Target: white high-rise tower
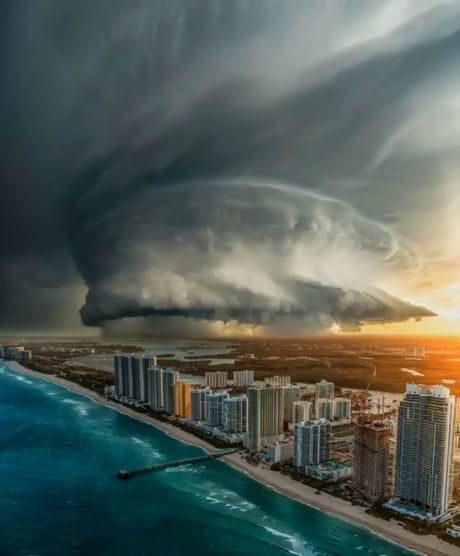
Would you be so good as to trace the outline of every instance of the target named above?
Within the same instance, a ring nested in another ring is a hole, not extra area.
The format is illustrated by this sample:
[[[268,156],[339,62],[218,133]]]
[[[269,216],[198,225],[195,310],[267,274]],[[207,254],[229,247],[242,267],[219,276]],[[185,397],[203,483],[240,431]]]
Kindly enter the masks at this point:
[[[445,386],[434,386],[430,387],[408,384],[405,396],[399,407],[397,439],[395,494],[391,507],[405,511],[413,512],[416,516],[429,521],[441,521],[448,510],[452,497],[453,447],[454,443],[455,411],[456,399]]]

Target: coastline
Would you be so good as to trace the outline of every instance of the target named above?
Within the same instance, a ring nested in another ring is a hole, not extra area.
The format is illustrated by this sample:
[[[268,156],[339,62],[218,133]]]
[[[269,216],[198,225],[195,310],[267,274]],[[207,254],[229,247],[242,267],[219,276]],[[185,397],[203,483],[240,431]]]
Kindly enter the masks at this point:
[[[451,556],[460,555],[460,549],[432,535],[417,535],[402,528],[397,519],[387,521],[367,514],[365,509],[323,492],[319,496],[313,488],[293,480],[277,472],[248,464],[239,454],[235,453],[224,457],[220,460],[266,487],[289,498],[357,526],[365,528],[372,533],[413,551],[430,556]],[[12,371],[53,383],[77,394],[82,395],[96,403],[106,406],[122,414],[154,427],[175,439],[186,444],[201,448],[207,452],[215,451],[215,447],[209,443],[169,423],[165,423],[147,415],[137,412],[130,408],[109,400],[93,391],[72,382],[53,375],[49,375],[28,369],[13,361],[7,361],[6,365]]]

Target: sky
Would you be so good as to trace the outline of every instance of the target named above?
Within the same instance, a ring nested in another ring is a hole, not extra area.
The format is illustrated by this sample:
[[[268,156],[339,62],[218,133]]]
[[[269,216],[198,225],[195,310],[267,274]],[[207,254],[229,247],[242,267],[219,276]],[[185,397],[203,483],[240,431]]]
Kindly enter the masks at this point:
[[[460,96],[460,3],[430,0],[344,1],[262,0],[79,0],[3,0],[0,18],[0,189],[2,205],[0,220],[0,328],[5,331],[58,331],[206,335],[241,334],[299,335],[331,331],[402,334],[460,334]]]

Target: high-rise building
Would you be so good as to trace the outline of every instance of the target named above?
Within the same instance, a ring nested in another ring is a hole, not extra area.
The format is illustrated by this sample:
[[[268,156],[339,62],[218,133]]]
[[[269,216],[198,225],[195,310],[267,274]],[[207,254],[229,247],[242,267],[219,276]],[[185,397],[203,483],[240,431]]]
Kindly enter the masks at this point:
[[[239,371],[233,371],[233,383],[235,387],[243,387],[252,386],[254,381],[254,370],[246,370]]]
[[[315,385],[315,395],[316,399],[334,399],[334,383],[329,382],[323,379]]]
[[[128,398],[132,398],[132,376],[131,355],[116,355],[114,359],[115,367],[115,393],[118,395],[123,396]]]
[[[202,421],[206,420],[207,416],[206,407],[206,397],[210,390],[203,388],[193,389],[191,393],[191,420]]]
[[[283,387],[284,397],[284,422],[293,421],[293,407],[294,403],[300,400],[301,394],[301,390],[300,386],[290,384]]]
[[[278,385],[285,386],[289,385],[291,382],[291,377],[286,375],[281,375],[283,376],[277,376],[265,377],[264,380],[265,383],[270,383]]]
[[[179,417],[184,418],[189,418],[191,415],[191,393],[192,389],[190,384],[183,382],[176,382],[173,387],[174,389],[174,414]]]
[[[284,395],[283,388],[279,385],[271,383],[265,383],[267,384],[255,386],[248,388],[248,433],[246,441],[246,447],[250,450],[259,451],[269,443],[275,442],[283,439],[284,413]]]
[[[156,366],[148,369],[148,403],[151,408],[156,411],[162,411],[164,406],[163,383],[163,378],[164,370],[160,367]]]
[[[379,421],[367,422],[364,420],[360,420],[357,425],[355,431],[354,457],[353,478],[355,486],[367,499],[373,502],[384,499],[388,493],[389,481],[389,450],[391,433],[392,429],[391,422]]]
[[[205,374],[206,382],[206,386],[210,388],[226,388],[228,383],[228,372],[224,371],[218,371],[214,372],[206,372]]]
[[[400,403],[398,419],[395,488],[395,495],[392,503],[403,511],[412,511],[420,517],[429,521],[441,521],[448,510],[452,498],[453,448],[455,421],[455,397],[451,395],[449,389],[443,386],[420,386],[408,383],[404,398]]]
[[[335,398],[334,403],[334,418],[338,419],[345,418],[350,418],[351,414],[351,400],[346,398]]]
[[[114,372],[115,394],[142,402],[147,400],[147,370],[152,364],[154,357],[143,354],[118,354],[114,356]]]
[[[212,427],[222,427],[224,424],[224,402],[228,397],[228,392],[208,392],[206,399],[206,420],[208,425]]]
[[[331,423],[324,419],[317,419],[317,420],[298,423],[294,425],[294,465],[307,473],[310,466],[315,466],[326,462],[330,460],[331,433]]]
[[[332,420],[334,417],[334,399],[326,398],[317,398],[315,401],[315,419],[325,419]]]
[[[311,401],[295,401],[293,407],[293,422],[296,423],[304,421],[308,421],[312,419],[312,415],[313,405]]]
[[[119,396],[125,395],[123,393],[123,385],[122,362],[122,356],[118,354],[114,356],[114,384],[115,388],[114,390],[116,395]]]
[[[174,386],[179,379],[179,373],[173,369],[166,369],[163,374],[163,408],[166,413],[173,416],[175,410],[175,406],[174,393],[175,393]]]
[[[231,434],[239,434],[247,432],[247,396],[240,396],[238,397],[229,397],[223,400],[224,424],[224,432]]]
[[[133,388],[133,398],[144,403],[148,398],[148,370],[156,360],[156,356],[140,355],[135,355],[131,357]]]

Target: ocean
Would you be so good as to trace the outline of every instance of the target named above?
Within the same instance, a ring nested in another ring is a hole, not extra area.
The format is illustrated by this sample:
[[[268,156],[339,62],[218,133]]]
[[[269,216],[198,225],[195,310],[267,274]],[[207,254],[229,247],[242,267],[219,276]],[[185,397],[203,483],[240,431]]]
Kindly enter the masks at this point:
[[[132,555],[175,556],[230,555],[273,556],[286,554],[307,555],[349,555],[360,554],[393,556],[414,554],[364,530],[293,501],[266,488],[221,462],[211,461],[193,466],[185,466],[137,477],[125,482],[116,478],[117,470],[202,454],[202,450],[181,443],[153,428],[46,381],[19,375],[0,362],[0,556]]]

